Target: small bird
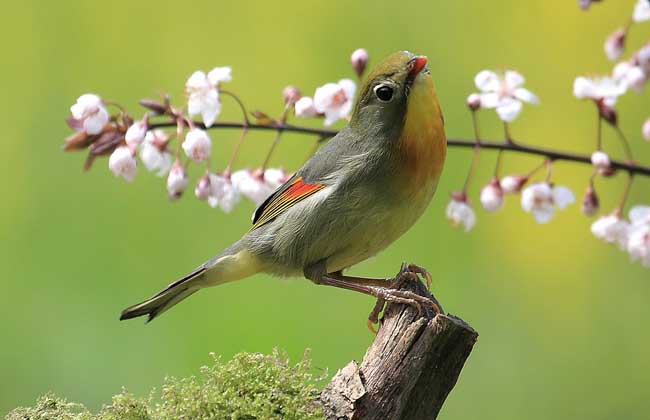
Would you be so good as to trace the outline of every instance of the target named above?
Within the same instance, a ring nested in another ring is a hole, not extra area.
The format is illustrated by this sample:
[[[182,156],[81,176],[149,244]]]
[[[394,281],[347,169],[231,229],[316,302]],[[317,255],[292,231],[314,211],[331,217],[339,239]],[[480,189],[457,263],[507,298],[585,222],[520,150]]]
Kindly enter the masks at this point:
[[[361,88],[348,124],[256,209],[251,230],[224,251],[144,302],[126,308],[121,315],[121,320],[147,315],[150,321],[200,289],[242,279],[261,272],[284,277],[303,276],[317,284],[329,285],[372,295],[384,301],[439,307],[429,299],[398,288],[389,280],[344,276],[344,270],[375,255],[396,240],[412,226],[423,213],[434,195],[446,156],[446,140],[443,117],[426,58],[406,51],[391,54],[371,72]],[[406,270],[428,276],[425,270],[411,264]]]

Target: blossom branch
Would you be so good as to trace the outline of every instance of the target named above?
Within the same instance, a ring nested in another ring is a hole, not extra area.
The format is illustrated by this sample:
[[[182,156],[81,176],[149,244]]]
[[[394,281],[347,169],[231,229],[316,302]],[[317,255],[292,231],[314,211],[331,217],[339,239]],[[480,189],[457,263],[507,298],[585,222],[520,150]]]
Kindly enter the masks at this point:
[[[451,138],[447,142],[449,147],[472,148],[478,146],[485,149],[497,150],[541,156],[554,161],[566,161],[592,165],[591,155],[574,153],[527,145],[518,141],[504,142],[506,141],[475,140]],[[319,136],[324,141],[336,135],[338,131],[324,128],[314,128],[284,123],[264,124],[252,123],[248,124],[237,122],[215,122],[209,129],[243,129],[247,126],[250,130],[273,131],[282,131]],[[619,160],[611,160],[611,168],[621,170],[634,175],[650,176],[650,166],[645,166],[630,162]],[[150,124],[150,129],[173,127],[177,125],[175,121],[159,122]],[[194,120],[194,125],[202,129],[206,128],[202,122]]]

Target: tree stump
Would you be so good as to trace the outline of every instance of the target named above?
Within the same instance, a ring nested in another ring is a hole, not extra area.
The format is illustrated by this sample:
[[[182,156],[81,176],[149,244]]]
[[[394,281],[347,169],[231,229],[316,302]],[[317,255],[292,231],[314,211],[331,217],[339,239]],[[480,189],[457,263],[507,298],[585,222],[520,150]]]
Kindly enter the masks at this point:
[[[453,388],[468,357],[478,337],[478,333],[461,319],[452,315],[435,315],[430,309],[421,314],[412,306],[391,303],[385,310],[379,332],[360,365],[356,361],[352,361],[338,372],[321,394],[321,400],[326,418],[330,420],[356,419],[363,420],[413,420],[436,419],[447,396]],[[402,288],[435,299],[421,282],[406,282]]]

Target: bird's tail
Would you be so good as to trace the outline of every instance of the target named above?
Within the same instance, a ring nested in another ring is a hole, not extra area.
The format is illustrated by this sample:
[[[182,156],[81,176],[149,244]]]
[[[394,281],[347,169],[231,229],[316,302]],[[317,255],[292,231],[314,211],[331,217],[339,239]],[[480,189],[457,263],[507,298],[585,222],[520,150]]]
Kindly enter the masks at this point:
[[[241,279],[261,271],[261,265],[258,259],[238,242],[216,257],[207,262],[182,278],[174,282],[164,289],[145,301],[124,309],[121,314],[120,320],[124,320],[147,315],[149,322],[184,299],[203,288]]]

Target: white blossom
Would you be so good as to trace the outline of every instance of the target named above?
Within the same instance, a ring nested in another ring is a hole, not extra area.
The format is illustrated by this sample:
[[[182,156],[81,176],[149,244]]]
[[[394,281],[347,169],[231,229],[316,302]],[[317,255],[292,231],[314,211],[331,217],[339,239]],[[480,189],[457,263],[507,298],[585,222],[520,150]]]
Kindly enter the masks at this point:
[[[613,79],[622,85],[626,90],[631,88],[638,92],[641,92],[647,80],[646,74],[640,66],[631,63],[627,61],[619,62],[614,68],[613,73]]]
[[[446,215],[455,227],[463,226],[465,232],[469,232],[474,226],[476,222],[476,216],[474,211],[467,201],[456,198],[452,198],[446,209]]]
[[[501,187],[498,179],[494,179],[487,185],[481,190],[480,196],[480,200],[482,205],[484,209],[490,212],[496,211],[502,207],[503,203],[503,197],[504,193]]]
[[[642,127],[642,133],[643,137],[645,140],[650,142],[650,118],[648,118],[644,123]]]
[[[626,36],[627,34],[625,29],[622,28],[617,30],[611,35],[607,38],[604,44],[604,49],[607,56],[612,62],[618,60],[624,51]]]
[[[148,123],[145,119],[134,122],[128,129],[125,134],[125,140],[128,146],[129,146],[133,149],[137,148],[141,144],[144,139],[146,135]]]
[[[635,225],[630,228],[627,246],[627,250],[633,261],[640,260],[644,267],[650,267],[650,224],[645,224],[641,225]]]
[[[295,102],[294,106],[295,112],[295,116],[303,118],[309,118],[314,117],[319,114],[314,105],[313,99],[310,97],[302,97]]]
[[[610,107],[615,105],[618,97],[624,94],[627,89],[626,83],[607,76],[603,77],[591,78],[580,76],[575,79],[573,88],[574,94],[578,99],[591,99],[596,101],[603,100],[604,103]]]
[[[214,208],[218,206],[225,212],[227,213],[231,212],[234,207],[240,200],[240,193],[237,187],[231,182],[231,178],[215,174],[209,174],[210,182],[210,194],[208,197],[208,202],[210,206]]]
[[[633,20],[636,22],[640,22],[650,20],[650,1],[646,0],[638,0],[635,6],[633,16]]]
[[[650,224],[650,206],[637,205],[631,208],[629,212],[629,216],[630,222],[634,225]]]
[[[75,104],[71,106],[70,110],[74,119],[87,134],[92,135],[98,134],[102,132],[103,128],[109,121],[109,115],[100,97],[94,94],[82,94],[77,100]]]
[[[218,88],[220,83],[224,82],[228,82],[232,79],[230,67],[216,67],[206,75],[203,71],[195,71],[186,82],[186,91],[188,95],[188,113],[192,116],[200,114],[206,127],[210,127],[221,112],[221,105]]]
[[[258,205],[262,204],[265,200],[274,190],[274,189],[264,183],[262,176],[253,173],[247,169],[234,172],[231,176],[231,182],[241,193],[243,195]]]
[[[591,231],[596,237],[603,240],[608,243],[616,243],[623,250],[627,249],[628,240],[629,224],[618,215],[616,211],[610,215],[602,216],[591,225]]]
[[[115,176],[122,176],[126,181],[131,182],[137,174],[137,161],[131,149],[127,146],[118,146],[109,157],[109,168]]]
[[[267,168],[264,173],[264,181],[267,185],[275,190],[282,185],[287,181],[289,177],[284,169],[276,168]]]
[[[210,157],[212,146],[212,142],[206,131],[196,128],[192,128],[186,135],[185,139],[182,144],[182,147],[187,156],[192,160],[196,162],[202,162],[206,160]]]
[[[340,119],[344,119],[348,117],[352,111],[354,96],[356,89],[355,83],[349,79],[343,79],[336,83],[328,83],[316,89],[313,101],[316,111],[325,115],[325,125],[329,126]]]
[[[277,188],[286,182],[289,177],[284,170],[280,169],[269,168],[265,170],[263,174],[259,171],[252,172],[247,169],[236,171],[231,176],[231,183],[246,197],[258,205],[262,204]]]
[[[187,173],[185,169],[178,159],[173,165],[169,173],[167,180],[167,188],[169,195],[170,199],[174,200],[180,198],[186,188],[188,184],[188,178]]]
[[[640,260],[645,267],[650,267],[650,206],[645,206],[639,205],[632,208],[629,213],[630,225],[628,235],[627,250],[633,260]]]
[[[575,202],[575,197],[571,190],[563,186],[552,186],[545,182],[539,182],[531,185],[523,190],[521,200],[521,204],[524,211],[532,213],[538,223],[542,224],[550,221],[554,214],[556,207],[562,210],[571,204]]]
[[[512,70],[508,70],[501,76],[494,72],[487,70],[483,70],[476,75],[475,80],[476,87],[481,91],[480,96],[480,107],[489,109],[495,108],[500,118],[506,122],[512,122],[519,114],[523,107],[523,102],[534,104],[540,103],[538,97],[528,90],[522,87],[525,81],[524,77],[519,73]]]
[[[148,171],[157,171],[156,175],[161,177],[167,174],[170,169],[173,162],[172,154],[168,151],[166,146],[169,139],[168,135],[163,131],[158,129],[147,132],[139,150],[141,159]]]

